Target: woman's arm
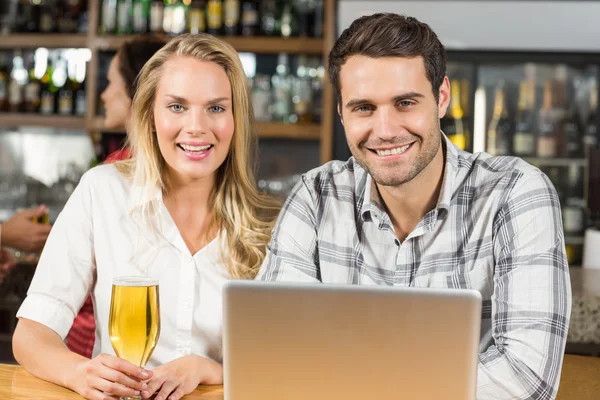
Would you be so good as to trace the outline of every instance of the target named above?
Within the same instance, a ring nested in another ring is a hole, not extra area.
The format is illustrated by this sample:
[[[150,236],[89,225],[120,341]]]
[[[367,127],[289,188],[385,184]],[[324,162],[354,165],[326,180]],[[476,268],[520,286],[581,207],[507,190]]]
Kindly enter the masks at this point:
[[[102,354],[90,360],[69,350],[56,332],[42,324],[31,320],[20,318],[13,339],[13,351],[16,361],[34,375],[45,380],[70,389],[78,393],[87,399],[98,400],[112,399],[109,394],[121,396],[137,396],[147,386],[143,381],[151,377],[151,372],[142,369],[126,361],[113,356]]]

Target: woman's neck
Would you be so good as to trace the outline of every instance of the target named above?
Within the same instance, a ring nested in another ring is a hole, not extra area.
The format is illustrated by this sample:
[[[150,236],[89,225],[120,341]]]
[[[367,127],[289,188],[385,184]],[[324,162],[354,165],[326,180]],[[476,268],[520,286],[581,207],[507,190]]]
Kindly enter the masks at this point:
[[[170,179],[168,188],[163,194],[163,201],[178,229],[192,255],[198,251],[211,241],[217,235],[217,226],[215,226],[215,216],[213,211],[212,200],[214,192],[214,188],[215,176],[205,178],[191,181],[184,181],[180,179]]]

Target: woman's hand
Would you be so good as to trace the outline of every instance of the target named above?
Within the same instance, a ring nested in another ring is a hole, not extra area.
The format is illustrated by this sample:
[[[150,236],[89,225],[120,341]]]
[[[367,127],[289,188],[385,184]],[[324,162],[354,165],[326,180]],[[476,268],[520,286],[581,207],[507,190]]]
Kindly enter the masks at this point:
[[[199,384],[214,385],[223,383],[223,374],[221,365],[209,359],[193,355],[187,355],[165,364],[153,370],[153,377],[149,380],[147,389],[142,389],[142,398],[149,399],[155,392],[159,391],[154,400],[178,400],[182,397],[194,391]]]
[[[111,396],[125,396],[130,397],[140,395],[141,391],[146,389],[147,385],[144,381],[150,379],[153,375],[151,371],[147,371],[125,360],[106,354],[101,354],[90,360],[85,360],[75,367],[75,374],[71,377],[71,381],[67,382],[67,386],[78,393],[85,398],[91,400],[102,400],[115,399]]]

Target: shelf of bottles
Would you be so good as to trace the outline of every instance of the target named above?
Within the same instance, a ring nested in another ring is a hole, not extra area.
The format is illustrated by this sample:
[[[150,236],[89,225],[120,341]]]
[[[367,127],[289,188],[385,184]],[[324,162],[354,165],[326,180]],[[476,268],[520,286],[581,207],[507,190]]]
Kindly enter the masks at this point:
[[[109,60],[122,43],[134,35],[149,34],[166,38],[188,32],[194,33],[205,32],[216,35],[232,44],[239,52],[252,88],[252,97],[257,123],[257,132],[260,137],[319,140],[321,136],[322,97],[324,81],[324,68],[321,57],[324,48],[323,35],[323,0],[272,0],[256,1],[220,0],[147,0],[139,1],[101,0],[99,31],[92,46],[101,50],[98,87],[100,94],[107,83],[102,81],[103,71],[107,68]],[[102,127],[102,100],[98,99],[98,117],[92,124],[97,130]],[[266,73],[262,65],[273,64]]]
[[[0,125],[5,126],[34,125],[73,129],[85,129],[86,100],[85,85],[86,68],[90,58],[90,51],[86,49],[53,49],[40,48],[36,49],[16,49],[12,51],[0,51]]]
[[[222,37],[233,44],[237,50],[250,52],[267,51],[278,52],[291,49],[311,53],[321,53],[323,49],[323,0],[294,0],[290,1],[272,0],[207,0],[102,0],[99,33],[99,49],[116,49],[126,37],[133,34],[148,34],[172,36],[188,32],[195,33],[205,32]]]
[[[542,170],[552,182],[558,194],[562,209],[563,224],[568,254],[571,263],[577,264],[581,258],[582,235],[590,223],[587,201],[587,180],[589,160],[587,153],[598,144],[596,111],[598,90],[597,81],[598,71],[597,66],[572,67],[562,64],[545,64],[537,63],[482,65],[456,63],[449,66],[452,99],[447,115],[441,122],[442,128],[453,142],[460,147],[477,152],[482,151],[498,156],[517,156]]]
[[[88,0],[3,0],[0,6],[0,47],[5,48],[55,47],[86,47],[87,42],[86,35],[88,28]],[[31,40],[35,35],[35,40]]]

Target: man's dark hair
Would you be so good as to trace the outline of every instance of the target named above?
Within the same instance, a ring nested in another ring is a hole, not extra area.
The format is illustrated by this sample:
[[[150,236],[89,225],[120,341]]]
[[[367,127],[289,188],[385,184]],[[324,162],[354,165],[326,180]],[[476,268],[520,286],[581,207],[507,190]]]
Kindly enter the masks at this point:
[[[118,68],[119,72],[123,78],[126,86],[129,97],[133,99],[135,93],[137,88],[137,77],[142,68],[149,59],[160,49],[167,43],[160,38],[140,36],[124,43],[118,50]]]
[[[389,57],[404,57],[411,58],[419,56],[423,58],[427,78],[431,84],[435,100],[439,102],[439,90],[446,74],[446,54],[445,49],[432,29],[426,24],[419,21],[415,18],[391,13],[378,13],[358,18],[346,29],[342,33],[335,43],[329,55],[328,64],[329,77],[339,102],[341,103],[341,95],[340,74],[341,68],[351,55],[360,55],[374,58]]]

